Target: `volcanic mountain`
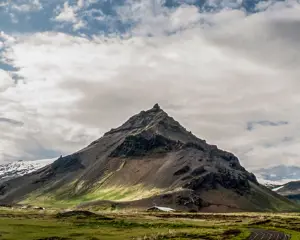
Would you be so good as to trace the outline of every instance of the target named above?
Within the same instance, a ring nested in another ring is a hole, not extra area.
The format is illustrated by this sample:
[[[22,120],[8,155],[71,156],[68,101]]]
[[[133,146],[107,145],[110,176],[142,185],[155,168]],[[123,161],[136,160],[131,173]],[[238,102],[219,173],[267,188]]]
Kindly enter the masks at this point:
[[[246,171],[241,165],[237,157],[230,153],[219,149],[215,146],[209,144],[193,135],[172,118],[156,104],[153,108],[147,111],[143,111],[132,117],[121,126],[108,132],[102,137],[85,148],[69,156],[61,157],[53,163],[32,173],[8,181],[0,185],[0,203],[37,203],[52,204],[56,203],[81,204],[80,206],[97,205],[105,203],[118,204],[125,207],[139,207],[144,208],[156,204],[167,206],[183,210],[206,211],[254,211],[295,210],[297,206],[285,198],[260,185],[253,174]]]

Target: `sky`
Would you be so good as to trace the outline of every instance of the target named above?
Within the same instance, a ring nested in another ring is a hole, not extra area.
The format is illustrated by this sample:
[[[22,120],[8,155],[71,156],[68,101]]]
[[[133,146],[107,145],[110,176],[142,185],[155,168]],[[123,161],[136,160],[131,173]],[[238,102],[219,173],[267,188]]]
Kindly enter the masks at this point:
[[[134,114],[150,108],[156,103],[184,126],[200,138],[238,156],[242,164],[249,169],[279,165],[300,165],[300,1],[294,0],[281,1],[264,0],[102,0],[0,0],[0,163],[23,160],[47,159],[71,153],[84,147],[107,131],[120,125]]]

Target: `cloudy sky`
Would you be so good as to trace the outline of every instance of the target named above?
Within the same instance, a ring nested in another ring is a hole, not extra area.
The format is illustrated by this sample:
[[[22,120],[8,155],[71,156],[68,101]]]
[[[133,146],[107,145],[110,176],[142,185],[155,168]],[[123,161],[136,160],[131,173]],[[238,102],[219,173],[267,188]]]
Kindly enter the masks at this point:
[[[63,0],[0,0],[0,163],[21,159],[28,160],[51,158],[78,150],[141,110],[150,108],[156,103],[199,137],[226,150],[234,152],[240,159],[243,165],[249,168],[264,167],[280,164],[300,165],[300,1],[294,0],[280,1],[270,0]]]

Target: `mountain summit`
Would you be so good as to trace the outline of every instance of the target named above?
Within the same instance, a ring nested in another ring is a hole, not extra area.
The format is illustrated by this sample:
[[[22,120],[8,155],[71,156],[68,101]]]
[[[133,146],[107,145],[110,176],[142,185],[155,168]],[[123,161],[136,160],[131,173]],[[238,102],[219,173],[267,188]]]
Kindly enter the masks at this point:
[[[111,130],[85,148],[75,153],[65,157],[61,157],[53,163],[39,170],[21,177],[3,183],[0,187],[0,201],[4,203],[39,203],[50,204],[54,201],[67,203],[71,205],[80,204],[79,206],[100,205],[109,201],[120,206],[145,208],[150,206],[154,203],[169,206],[177,209],[201,211],[231,211],[290,210],[295,207],[289,200],[260,185],[253,174],[246,171],[240,164],[238,158],[231,153],[219,149],[214,145],[210,145],[195,136],[162,110],[156,103],[153,108],[133,116],[119,127]]]

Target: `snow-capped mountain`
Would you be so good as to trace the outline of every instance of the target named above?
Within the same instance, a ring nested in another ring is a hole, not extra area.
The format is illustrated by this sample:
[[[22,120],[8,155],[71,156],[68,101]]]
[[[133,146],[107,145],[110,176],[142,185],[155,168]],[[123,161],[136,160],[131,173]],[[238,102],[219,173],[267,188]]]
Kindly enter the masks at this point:
[[[55,158],[51,159],[47,159],[32,161],[24,161],[20,160],[18,161],[0,165],[0,182],[3,182],[13,178],[27,174],[39,169],[55,161],[58,158]]]
[[[263,185],[273,190],[274,191],[278,191],[280,188],[281,187],[290,182],[295,181],[294,179],[283,179],[279,181],[267,180],[262,177],[263,176],[257,175],[256,174],[258,182]]]

